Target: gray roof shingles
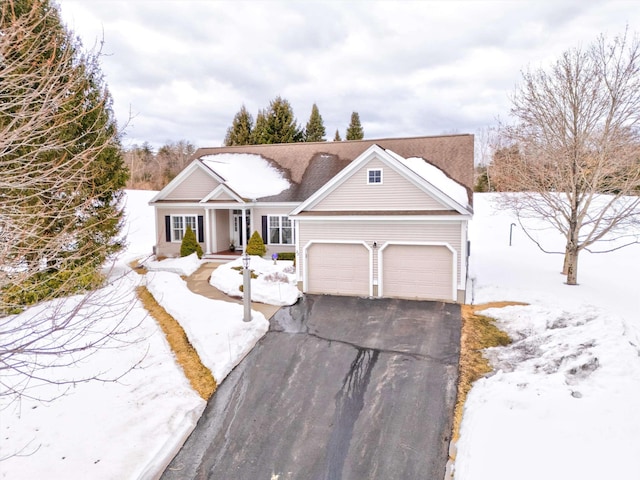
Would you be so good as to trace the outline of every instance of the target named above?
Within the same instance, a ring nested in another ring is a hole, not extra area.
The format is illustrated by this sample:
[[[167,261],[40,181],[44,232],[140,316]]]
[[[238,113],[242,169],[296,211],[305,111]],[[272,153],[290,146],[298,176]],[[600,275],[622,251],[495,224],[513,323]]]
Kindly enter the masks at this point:
[[[472,201],[474,136],[470,134],[432,136],[390,139],[379,139],[352,141],[255,145],[224,147],[200,148],[192,156],[195,160],[204,156],[225,153],[246,153],[259,155],[271,162],[275,168],[279,169],[291,183],[291,187],[277,195],[259,199],[260,201],[279,202],[302,202],[324,185],[373,144],[392,151],[405,158],[415,157],[422,158],[439,168],[450,177],[467,188],[470,203]]]

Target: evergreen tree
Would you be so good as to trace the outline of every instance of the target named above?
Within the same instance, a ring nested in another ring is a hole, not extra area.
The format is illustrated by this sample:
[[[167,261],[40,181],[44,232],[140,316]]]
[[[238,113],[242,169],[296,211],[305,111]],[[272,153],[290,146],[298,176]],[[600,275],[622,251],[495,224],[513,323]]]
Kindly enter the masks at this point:
[[[255,144],[265,144],[288,143],[299,142],[303,140],[303,132],[298,126],[290,104],[287,100],[277,96],[270,104],[267,110],[261,110],[258,114],[254,130],[253,139]]]
[[[341,137],[338,129],[336,129],[335,135],[333,140],[334,142],[338,141],[342,141],[342,139]]]
[[[326,132],[322,117],[321,116],[317,106],[314,102],[309,120],[306,125],[304,137],[304,142],[313,142],[326,141],[325,134],[326,136]]]
[[[247,255],[256,255],[263,256],[266,252],[266,248],[263,240],[260,234],[256,231],[254,231],[250,238],[246,248]]]
[[[197,253],[198,258],[202,258],[203,252],[201,245],[197,241],[195,233],[188,225],[181,243],[180,254],[181,258],[182,257],[188,256],[194,253]]]
[[[253,118],[246,108],[244,104],[243,104],[239,112],[235,116],[232,123],[232,126],[228,128],[225,138],[224,143],[225,146],[241,145],[247,145],[252,143]]]
[[[119,238],[121,222],[121,196],[128,174],[123,161],[118,131],[112,110],[112,101],[98,64],[98,54],[83,53],[81,44],[62,24],[56,4],[48,0],[9,0],[2,3],[0,14],[0,64],[2,71],[0,114],[0,197],[3,203],[0,226],[9,248],[0,251],[0,264],[8,268],[16,262],[22,265],[20,275],[13,276],[10,296],[0,297],[0,314],[5,310],[95,286],[100,280],[99,270],[105,260],[123,247]],[[5,285],[0,277],[0,293],[6,293]]]
[[[267,112],[264,110],[259,110],[258,114],[257,114],[255,126],[252,132],[251,139],[252,144],[259,144],[274,143],[267,141],[269,136],[268,131],[268,127]]]
[[[346,131],[346,140],[359,140],[363,139],[364,135],[363,129],[360,122],[359,114],[356,112],[352,112],[349,126]]]
[[[0,5],[0,339],[0,378],[12,378],[11,382],[0,382],[0,396],[20,397],[28,387],[30,397],[49,394],[37,388],[41,383],[68,384],[65,374],[52,375],[52,368],[63,368],[67,370],[119,336],[126,334],[131,327],[126,319],[130,304],[107,289],[93,290],[102,280],[101,270],[107,260],[121,248],[120,227],[122,213],[121,190],[127,179],[116,123],[112,112],[111,99],[98,65],[99,52],[83,52],[80,42],[63,26],[55,0],[1,0]],[[26,305],[78,293],[83,293],[67,302],[63,299],[49,304],[35,315],[24,315],[17,322],[5,315],[23,310]],[[99,378],[89,373],[90,378],[74,375],[73,384]]]

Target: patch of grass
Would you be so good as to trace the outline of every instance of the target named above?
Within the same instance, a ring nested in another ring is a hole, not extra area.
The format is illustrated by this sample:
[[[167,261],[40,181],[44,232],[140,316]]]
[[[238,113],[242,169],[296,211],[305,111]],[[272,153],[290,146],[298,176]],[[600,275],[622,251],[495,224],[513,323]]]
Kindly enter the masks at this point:
[[[462,305],[462,321],[460,367],[459,374],[457,399],[454,414],[453,436],[452,440],[454,444],[459,438],[459,431],[467,396],[474,382],[492,371],[492,367],[482,353],[482,349],[498,346],[504,346],[510,344],[511,340],[505,332],[496,327],[494,319],[476,313],[489,308],[500,308],[513,305],[527,305],[523,303],[511,302],[495,302],[481,305]]]
[[[140,266],[139,261],[140,260],[136,259],[130,262],[129,262],[128,266],[135,272],[141,275],[143,275],[146,273],[146,269],[141,264]]]
[[[240,275],[243,275],[243,270],[245,269],[241,266],[233,266],[235,267],[231,267],[231,269],[238,271]],[[250,278],[252,279],[256,279],[259,277],[258,276],[253,269],[250,269]]]
[[[146,287],[141,286],[136,289],[138,297],[144,306],[161,327],[171,348],[175,355],[178,363],[182,368],[185,375],[194,389],[203,399],[208,400],[216,390],[217,386],[216,382],[212,375],[210,369],[203,365],[197,353],[189,341],[184,331],[178,322],[170,315],[166,311],[163,307],[158,304]]]

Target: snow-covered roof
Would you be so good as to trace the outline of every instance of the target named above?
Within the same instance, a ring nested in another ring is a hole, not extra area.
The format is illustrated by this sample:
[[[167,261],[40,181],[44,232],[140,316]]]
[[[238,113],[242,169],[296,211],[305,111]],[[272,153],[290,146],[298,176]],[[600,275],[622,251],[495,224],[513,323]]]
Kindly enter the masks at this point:
[[[225,179],[225,183],[234,191],[244,198],[255,199],[279,194],[290,186],[289,181],[283,176],[282,172],[277,169],[266,159],[259,155],[251,154],[222,153],[203,156],[200,160],[208,167]]]
[[[386,152],[392,155],[401,163],[428,182],[433,186],[462,206],[469,207],[469,200],[467,190],[463,185],[452,179],[448,176],[440,169],[421,158],[415,157],[405,158],[387,149]]]

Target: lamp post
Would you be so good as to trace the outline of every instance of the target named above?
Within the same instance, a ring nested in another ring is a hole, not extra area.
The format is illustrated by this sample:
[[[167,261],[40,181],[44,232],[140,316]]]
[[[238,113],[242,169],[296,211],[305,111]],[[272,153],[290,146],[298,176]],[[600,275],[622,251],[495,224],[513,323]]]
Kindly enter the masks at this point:
[[[509,246],[512,246],[512,231],[514,226],[516,226],[516,224],[515,223],[511,223],[510,228],[509,242]]]
[[[250,267],[250,259],[249,255],[245,252],[242,258],[243,268],[243,295],[244,313],[243,322],[251,322],[251,287],[250,280],[251,282]]]

